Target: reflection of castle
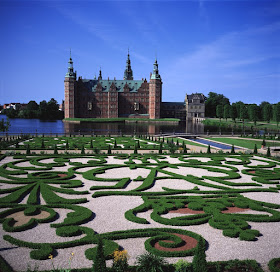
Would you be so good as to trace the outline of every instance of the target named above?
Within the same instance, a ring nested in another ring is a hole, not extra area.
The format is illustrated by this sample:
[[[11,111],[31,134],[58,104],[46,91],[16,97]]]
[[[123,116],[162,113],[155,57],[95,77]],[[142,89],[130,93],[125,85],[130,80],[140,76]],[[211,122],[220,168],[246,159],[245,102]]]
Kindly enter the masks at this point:
[[[76,78],[76,73],[73,68],[73,62],[71,56],[69,61],[68,70],[66,74],[64,82],[65,86],[65,118],[106,118],[127,117],[131,117],[156,119],[160,118],[160,109],[162,98],[162,82],[159,73],[157,60],[155,60],[153,71],[150,78],[150,83],[146,79],[138,80],[134,80],[130,62],[130,55],[128,54],[126,63],[126,67],[123,80],[109,79],[102,79],[102,74],[100,70],[98,79],[82,79],[82,77]]]
[[[76,78],[76,73],[73,68],[73,62],[71,56],[69,61],[68,72],[66,73],[64,82],[65,88],[65,100],[64,104],[65,112],[65,118],[115,118],[120,117],[156,119],[161,118],[176,118],[185,121],[187,115],[187,120],[199,119],[204,118],[205,106],[204,104],[205,98],[203,94],[196,94],[186,95],[185,102],[162,102],[162,81],[159,73],[157,60],[155,60],[153,71],[150,77],[150,83],[146,79],[138,80],[134,80],[130,60],[130,55],[128,53],[123,80],[109,79],[103,79],[101,69],[97,79],[82,79],[82,77]]]

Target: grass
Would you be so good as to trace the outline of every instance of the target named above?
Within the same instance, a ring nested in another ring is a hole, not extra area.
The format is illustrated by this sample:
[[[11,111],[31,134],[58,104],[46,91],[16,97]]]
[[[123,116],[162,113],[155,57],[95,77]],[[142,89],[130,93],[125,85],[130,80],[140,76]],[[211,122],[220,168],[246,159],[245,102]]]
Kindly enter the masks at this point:
[[[173,139],[173,140],[176,145],[177,139],[179,143],[182,144],[182,143],[186,144],[200,147],[204,147],[206,148],[207,146],[199,144],[195,142],[185,139],[181,139],[174,137],[176,138],[167,138],[169,139]]]
[[[220,120],[219,118],[210,118],[205,120],[202,122],[206,125],[213,125],[230,126],[234,127],[235,126],[241,128],[243,127],[243,122],[240,120],[236,120],[236,122],[234,122],[231,118],[227,119],[227,121],[224,119]],[[272,130],[280,130],[280,126],[277,126],[276,122],[272,121],[269,123],[268,123],[264,121],[257,121],[255,126],[254,122],[247,120],[245,120],[244,125],[244,127],[250,128],[253,127],[254,129],[265,130],[265,129]]]
[[[223,138],[208,138],[206,139],[212,140],[223,143],[230,144],[236,146],[238,146],[250,149],[254,149],[255,144],[256,144],[258,149],[261,148],[262,141],[260,140],[249,139]],[[269,146],[280,146],[280,143],[276,141],[277,142],[268,142],[266,139],[266,145]]]

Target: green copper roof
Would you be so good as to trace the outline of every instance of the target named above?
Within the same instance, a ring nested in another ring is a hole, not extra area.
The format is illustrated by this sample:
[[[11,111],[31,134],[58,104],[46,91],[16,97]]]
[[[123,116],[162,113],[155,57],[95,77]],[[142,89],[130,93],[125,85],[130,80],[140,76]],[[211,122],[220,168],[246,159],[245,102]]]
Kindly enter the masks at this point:
[[[102,91],[105,92],[109,92],[112,83],[114,83],[116,87],[116,91],[119,92],[124,92],[124,87],[127,83],[130,92],[138,92],[138,90],[144,82],[144,80],[91,80],[83,79],[83,83],[87,86],[87,88],[93,92],[96,92],[97,84],[100,83],[102,87]]]

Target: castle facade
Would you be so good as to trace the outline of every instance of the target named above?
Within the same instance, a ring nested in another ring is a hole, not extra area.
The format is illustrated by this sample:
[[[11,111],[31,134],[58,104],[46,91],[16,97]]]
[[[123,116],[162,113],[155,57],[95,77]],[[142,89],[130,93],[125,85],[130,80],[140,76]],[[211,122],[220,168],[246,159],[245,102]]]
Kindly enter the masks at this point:
[[[82,79],[82,77],[77,78],[76,73],[74,70],[71,55],[68,64],[68,70],[65,76],[64,84],[65,90],[65,99],[64,104],[65,118],[116,118],[120,117],[133,118],[140,118],[157,119],[161,117],[162,89],[162,81],[159,73],[157,60],[155,60],[149,83],[146,79],[138,80],[134,80],[131,65],[129,52],[128,54],[124,74],[123,80],[109,79],[103,79],[101,69],[100,69],[98,78],[90,79]]]

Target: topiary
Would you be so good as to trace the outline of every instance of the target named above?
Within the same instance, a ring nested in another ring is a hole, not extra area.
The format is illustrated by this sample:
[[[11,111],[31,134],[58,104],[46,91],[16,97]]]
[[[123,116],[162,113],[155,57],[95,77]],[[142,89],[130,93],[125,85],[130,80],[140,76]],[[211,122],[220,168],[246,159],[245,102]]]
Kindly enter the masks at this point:
[[[97,252],[94,259],[93,267],[93,271],[96,272],[106,272],[107,270],[106,265],[106,261],[104,253],[103,244],[103,242],[101,238],[98,239]]]
[[[256,154],[258,154],[257,145],[255,144],[253,153]]]
[[[57,145],[55,143],[54,148],[54,154],[58,154]]]
[[[209,144],[207,150],[207,154],[210,154],[211,153],[211,149]]]
[[[231,148],[231,153],[234,154],[235,153],[235,149],[233,144]]]
[[[198,241],[198,245],[197,245],[195,254],[193,260],[192,265],[193,263],[193,271],[196,272],[204,272],[208,271],[207,266],[205,251],[205,244],[202,238],[203,237],[199,237]]]
[[[84,145],[82,145],[81,150],[81,154],[83,154],[84,156],[85,152]]]
[[[27,144],[26,149],[26,154],[29,155],[30,155],[31,151],[30,153],[30,146],[31,145]]]
[[[134,154],[138,154],[137,149],[137,145],[135,145],[134,148]]]
[[[266,156],[269,157],[271,156],[270,148],[268,147]]]
[[[112,146],[108,145],[108,150],[107,154],[111,154],[111,147]]]
[[[159,154],[162,154],[162,143],[160,143],[159,150]]]

